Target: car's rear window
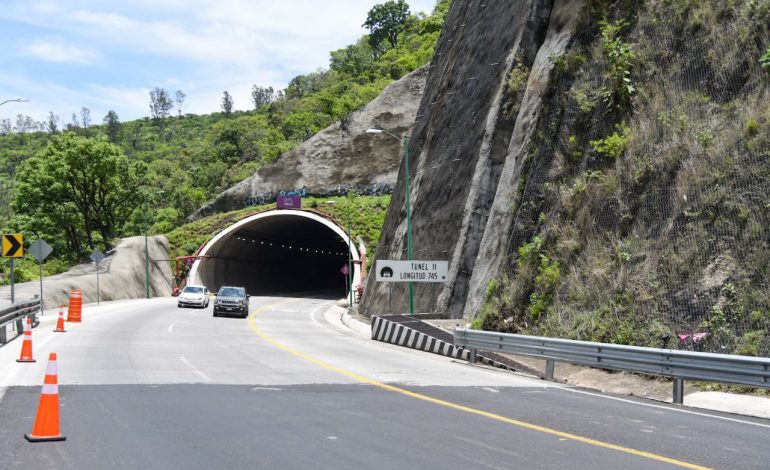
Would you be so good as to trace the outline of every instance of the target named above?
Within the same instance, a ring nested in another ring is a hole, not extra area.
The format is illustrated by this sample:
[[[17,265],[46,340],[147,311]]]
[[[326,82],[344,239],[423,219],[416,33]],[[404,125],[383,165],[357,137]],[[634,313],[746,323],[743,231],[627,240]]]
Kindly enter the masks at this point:
[[[203,287],[186,286],[183,290],[184,293],[203,293]]]
[[[244,289],[240,288],[223,288],[219,290],[219,295],[224,296],[244,296]]]

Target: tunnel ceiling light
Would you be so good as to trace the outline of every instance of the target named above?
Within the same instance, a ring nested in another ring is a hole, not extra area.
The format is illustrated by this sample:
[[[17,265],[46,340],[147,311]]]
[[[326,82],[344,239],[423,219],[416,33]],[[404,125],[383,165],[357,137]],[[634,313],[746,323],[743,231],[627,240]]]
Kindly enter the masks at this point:
[[[366,130],[366,133],[373,134],[379,134],[383,133],[383,130],[381,129],[371,128]]]

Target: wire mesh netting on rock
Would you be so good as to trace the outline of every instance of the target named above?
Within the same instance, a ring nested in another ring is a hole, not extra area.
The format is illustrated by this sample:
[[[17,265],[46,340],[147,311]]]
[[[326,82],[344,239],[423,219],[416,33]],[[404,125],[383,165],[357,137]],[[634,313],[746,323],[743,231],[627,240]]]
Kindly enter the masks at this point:
[[[483,328],[584,340],[765,356],[770,355],[770,234],[770,70],[759,60],[770,46],[770,1],[637,2],[643,6],[621,9],[618,3],[604,11],[604,19],[588,11],[568,52],[557,59],[548,87],[542,87],[543,101],[535,135],[521,173],[506,272],[487,286],[487,301],[476,324]]]

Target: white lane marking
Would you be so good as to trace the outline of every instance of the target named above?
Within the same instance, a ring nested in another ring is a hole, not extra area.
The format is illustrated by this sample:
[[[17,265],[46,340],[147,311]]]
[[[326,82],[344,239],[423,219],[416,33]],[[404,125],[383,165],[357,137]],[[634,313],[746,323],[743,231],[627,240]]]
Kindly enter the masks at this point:
[[[173,323],[169,325],[168,330],[169,335],[172,331],[174,327],[174,324]]]
[[[626,399],[604,395],[603,394],[568,388],[560,388],[560,390],[597,397],[628,403],[640,406],[693,415],[712,418],[727,421],[756,426],[770,429],[770,425],[744,420],[715,415],[659,405],[644,403]],[[686,428],[686,426],[679,426]]]
[[[206,381],[209,382],[213,382],[213,380],[204,373],[193,366],[193,364],[183,356],[179,356],[180,360],[186,364],[191,370],[197,374]]]
[[[470,439],[463,436],[455,435],[453,438],[462,442],[480,447],[481,448],[497,452],[502,454],[511,456],[516,457],[520,457],[520,454],[511,451],[507,449],[502,448],[490,445],[480,441]]]

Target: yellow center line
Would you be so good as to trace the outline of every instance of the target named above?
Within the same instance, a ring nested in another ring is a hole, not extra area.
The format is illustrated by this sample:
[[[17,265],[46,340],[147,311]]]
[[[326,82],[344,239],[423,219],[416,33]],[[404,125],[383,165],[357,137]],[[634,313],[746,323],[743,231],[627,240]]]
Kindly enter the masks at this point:
[[[700,470],[710,470],[709,467],[702,466],[648,452],[622,446],[601,441],[514,419],[436,398],[391,385],[383,383],[365,376],[343,369],[298,351],[275,340],[255,325],[255,316],[279,305],[296,301],[299,299],[291,299],[263,306],[254,310],[248,320],[250,327],[264,340],[276,348],[283,350],[297,357],[317,365],[323,368],[347,377],[359,382],[435,404],[467,413],[484,417],[516,426],[595,446],[625,453],[686,468]]]

